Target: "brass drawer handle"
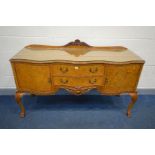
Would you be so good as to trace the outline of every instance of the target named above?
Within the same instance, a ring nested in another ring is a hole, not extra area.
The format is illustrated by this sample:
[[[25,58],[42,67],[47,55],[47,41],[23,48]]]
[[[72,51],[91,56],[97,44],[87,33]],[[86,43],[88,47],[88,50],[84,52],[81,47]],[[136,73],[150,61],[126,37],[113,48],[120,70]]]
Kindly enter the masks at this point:
[[[64,73],[68,72],[68,68],[64,68],[60,67],[60,71]]]
[[[89,80],[90,85],[91,84],[94,84],[98,81],[95,79],[91,80]]]
[[[98,70],[98,68],[92,68],[94,69],[90,68],[89,71],[92,73],[96,73]]]
[[[67,78],[66,80],[62,79],[60,79],[60,82],[64,84],[67,84],[68,82]]]

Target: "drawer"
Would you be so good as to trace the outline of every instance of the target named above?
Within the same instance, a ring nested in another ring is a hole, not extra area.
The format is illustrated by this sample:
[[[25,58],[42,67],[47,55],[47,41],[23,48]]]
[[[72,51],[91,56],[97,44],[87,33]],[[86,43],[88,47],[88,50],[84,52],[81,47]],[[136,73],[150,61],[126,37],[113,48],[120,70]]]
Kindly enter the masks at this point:
[[[73,86],[75,87],[80,86],[82,87],[83,86],[92,86],[99,85],[103,85],[103,77],[97,77],[85,78],[81,78],[65,77],[53,77],[53,83],[54,85],[58,85]]]
[[[95,76],[102,75],[104,74],[104,66],[101,64],[81,65],[64,64],[60,65],[62,64],[60,64],[56,65],[53,65],[53,76],[77,76],[75,77],[80,76],[93,76],[91,75]]]

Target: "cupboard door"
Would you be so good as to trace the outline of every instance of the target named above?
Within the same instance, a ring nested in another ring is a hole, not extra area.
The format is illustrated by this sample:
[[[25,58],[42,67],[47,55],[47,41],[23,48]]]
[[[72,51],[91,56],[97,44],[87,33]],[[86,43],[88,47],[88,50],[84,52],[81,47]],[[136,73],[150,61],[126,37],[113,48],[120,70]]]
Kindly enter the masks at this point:
[[[125,64],[123,65],[106,65],[106,70],[105,75],[106,73],[105,84],[105,89],[104,87],[105,92],[112,93],[124,92],[135,91],[136,89],[140,74],[141,68],[142,67],[141,64]]]
[[[15,71],[17,84],[18,86],[18,90],[23,91],[40,92],[50,92],[51,90],[51,84],[50,73],[50,69],[49,65],[43,64],[39,64],[25,63],[21,63],[17,62],[19,63],[14,63],[14,66],[13,64]]]

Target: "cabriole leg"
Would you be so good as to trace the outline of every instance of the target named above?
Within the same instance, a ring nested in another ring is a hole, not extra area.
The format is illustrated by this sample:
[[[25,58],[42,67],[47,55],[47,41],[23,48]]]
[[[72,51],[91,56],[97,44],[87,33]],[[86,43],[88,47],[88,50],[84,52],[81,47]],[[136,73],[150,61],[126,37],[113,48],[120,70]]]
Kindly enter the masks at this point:
[[[22,97],[24,94],[25,93],[16,92],[16,96],[14,97],[16,97],[16,101],[20,108],[20,114],[19,114],[21,118],[25,117],[25,110],[24,106],[22,102]]]
[[[131,117],[131,109],[132,109],[134,105],[137,100],[138,97],[137,92],[133,92],[135,93],[129,93],[129,94],[131,98],[131,100],[128,106],[127,115],[129,117]]]

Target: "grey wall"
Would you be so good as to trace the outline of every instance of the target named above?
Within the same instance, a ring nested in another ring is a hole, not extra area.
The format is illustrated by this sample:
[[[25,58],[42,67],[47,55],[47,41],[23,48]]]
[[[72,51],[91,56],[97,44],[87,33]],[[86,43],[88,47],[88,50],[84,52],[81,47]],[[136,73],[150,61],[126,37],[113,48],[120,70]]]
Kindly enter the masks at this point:
[[[10,58],[26,45],[34,43],[43,44],[58,45],[62,45],[74,40],[78,38],[79,39],[88,43],[89,44],[98,46],[103,45],[120,45],[125,46],[132,50],[146,60],[146,63],[139,83],[138,88],[151,89],[155,89],[155,50],[154,52],[155,46],[155,27],[115,27],[56,27],[50,26],[52,27],[0,27],[0,85],[0,89],[7,88],[15,88],[15,85],[11,68],[9,61]]]

